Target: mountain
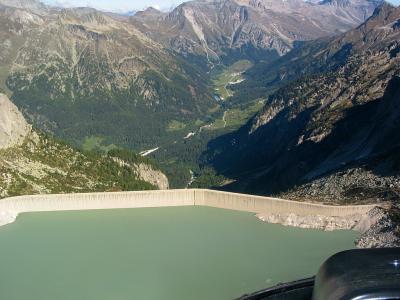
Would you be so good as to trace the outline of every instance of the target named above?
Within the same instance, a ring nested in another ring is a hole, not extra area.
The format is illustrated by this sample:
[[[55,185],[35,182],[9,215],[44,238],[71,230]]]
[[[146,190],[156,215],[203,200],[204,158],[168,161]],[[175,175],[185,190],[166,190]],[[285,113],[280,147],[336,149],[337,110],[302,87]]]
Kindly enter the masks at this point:
[[[101,12],[91,8],[74,8],[66,9],[50,7],[33,0],[0,0],[0,91],[7,93],[23,114],[29,123],[39,130],[58,137],[86,150],[95,149],[106,151],[118,147],[122,147],[145,153],[154,149],[163,159],[163,165],[169,166],[182,162],[182,157],[190,158],[181,171],[184,187],[190,178],[189,169],[194,170],[197,166],[197,155],[210,137],[231,130],[230,123],[239,128],[247,117],[261,106],[259,101],[247,102],[246,98],[262,93],[264,89],[241,89],[242,84],[259,83],[242,77],[242,71],[256,62],[269,63],[291,50],[295,51],[306,41],[321,36],[331,36],[360,24],[378,3],[371,0],[350,0],[346,2],[306,2],[298,0],[248,1],[241,0],[207,1],[198,0],[185,3],[168,13],[151,8],[130,17]],[[229,95],[233,83],[235,91],[227,102],[217,95],[217,80],[221,91]],[[173,166],[168,174],[178,174]]]
[[[44,13],[48,11],[48,7],[43,4],[42,2],[35,0],[0,0],[0,6],[6,6],[21,9],[27,9],[32,11],[38,14]]]
[[[343,64],[354,47],[358,49],[363,48],[364,42],[361,37],[362,31],[370,30],[362,26],[357,30],[351,31],[337,38],[322,38],[317,40],[304,43],[302,46],[295,49],[286,55],[273,62],[262,62],[247,72],[248,82],[237,86],[238,90],[248,89],[257,86],[268,88],[268,90],[282,86],[305,75],[315,74],[329,71],[333,71]],[[369,39],[375,38],[368,35]],[[379,43],[384,42],[378,39]],[[358,35],[358,38],[354,36],[352,35]],[[350,41],[347,44],[346,40]]]
[[[338,203],[358,201],[396,200],[400,194],[400,141],[398,137],[399,128],[400,82],[400,9],[383,3],[367,21],[358,27],[327,42],[316,41],[314,45],[305,45],[310,52],[303,59],[300,55],[296,64],[305,66],[310,70],[320,69],[320,71],[301,76],[283,87],[269,97],[262,111],[237,132],[216,139],[209,144],[209,151],[205,155],[219,172],[233,179],[232,183],[224,188],[262,194],[274,194],[286,197]],[[310,56],[314,58],[318,68],[309,65]]]
[[[1,7],[0,12],[1,35],[0,50],[0,87],[12,94],[12,99],[34,126],[80,144],[84,143],[87,138],[102,137],[107,145],[116,144],[138,149],[149,147],[174,134],[166,130],[171,123],[189,123],[206,114],[215,104],[207,85],[207,80],[202,72],[193,67],[159,43],[149,38],[122,18],[116,18],[89,8],[50,10],[45,14],[36,14],[33,10],[8,7]]]
[[[117,149],[110,151],[106,156],[95,153],[84,153],[52,138],[36,132],[25,120],[22,115],[4,94],[0,94],[0,198],[25,194],[50,193],[64,193],[102,191],[142,190],[145,189],[168,188],[168,180],[165,175],[156,168],[151,162],[136,155],[129,151]]]
[[[159,40],[172,49],[188,58],[200,56],[206,57],[211,64],[224,60],[229,61],[238,56],[251,58],[268,59],[267,52],[272,58],[286,53],[293,49],[299,41],[304,41],[332,35],[346,31],[357,26],[370,16],[380,1],[358,0],[330,0],[318,2],[295,0],[282,1],[278,0],[269,1],[265,0],[227,0],[205,1],[198,0],[184,3],[176,8],[171,13],[149,12],[142,14],[137,14],[131,18],[131,22],[146,34]]]
[[[213,66],[225,54],[233,61],[251,56],[255,59],[266,51],[272,55],[262,55],[265,60],[274,59],[292,49],[297,42],[334,34],[360,24],[372,11],[377,2],[362,0],[352,0],[340,5],[332,2],[315,3],[298,0],[268,2],[235,0],[217,1],[195,1],[184,3],[168,14],[151,8],[128,17],[102,12],[89,8],[79,8],[65,9],[48,7],[35,0],[0,0],[0,89],[8,93],[30,123],[40,129],[82,146],[95,139],[99,140],[105,148],[118,145],[142,151],[184,138],[181,128],[191,131],[199,129],[193,124],[205,124],[220,107],[214,98],[209,65],[202,63],[207,56]]]

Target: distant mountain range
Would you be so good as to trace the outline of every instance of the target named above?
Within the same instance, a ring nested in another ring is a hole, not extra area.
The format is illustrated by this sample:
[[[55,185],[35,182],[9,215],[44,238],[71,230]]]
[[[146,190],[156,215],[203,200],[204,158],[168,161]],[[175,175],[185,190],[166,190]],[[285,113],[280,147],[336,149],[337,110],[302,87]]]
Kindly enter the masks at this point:
[[[368,1],[328,0],[319,2],[315,1],[291,0],[286,1],[248,0],[223,0],[219,1],[193,1],[182,4],[169,13],[162,13],[152,8],[137,14],[131,18],[131,22],[148,35],[163,42],[163,44],[186,56],[195,55],[206,56],[209,61],[214,62],[231,59],[237,51],[242,57],[246,55],[254,59],[255,55],[269,51],[271,55],[281,55],[291,51],[298,41],[304,41],[332,35],[349,30],[361,23],[370,16],[375,8],[382,1]]]
[[[398,135],[400,128],[400,9],[384,4],[378,8],[370,18],[359,27],[329,40],[312,42],[283,58],[276,68],[268,73],[259,69],[250,76],[261,77],[258,82],[263,83],[262,77],[269,76],[279,68],[281,80],[286,80],[287,72],[291,72],[292,81],[269,97],[262,111],[237,132],[219,138],[210,143],[207,157],[218,171],[233,179],[232,183],[224,188],[263,194],[278,194],[284,197],[332,202],[389,200],[398,199],[400,192],[400,140]],[[293,69],[289,66],[288,61],[292,62]],[[302,74],[307,70],[307,75]]]
[[[36,0],[0,0],[0,88],[12,95],[12,99],[35,126],[81,145],[91,138],[103,139],[106,145],[116,144],[141,150],[178,138],[174,125],[190,128],[195,123],[201,123],[210,113],[218,109],[210,84],[209,71],[219,62],[245,58],[272,60],[289,51],[299,42],[333,34],[347,30],[363,22],[380,2],[369,0],[306,2],[301,0],[279,1],[250,1],[236,0],[214,1],[194,1],[182,4],[169,13],[163,13],[152,8],[129,17],[100,12],[90,8],[60,9],[46,6]]]
[[[162,137],[171,120],[186,122],[198,118],[216,104],[207,88],[207,81],[200,72],[156,41],[149,38],[135,27],[121,19],[87,8],[52,10],[42,9],[39,14],[27,9],[3,7],[0,11],[1,30],[0,63],[4,90],[11,90],[13,94],[12,99],[34,125],[80,144],[84,142],[86,137],[99,136],[106,138],[109,144],[113,143],[133,147],[140,145],[153,144]]]

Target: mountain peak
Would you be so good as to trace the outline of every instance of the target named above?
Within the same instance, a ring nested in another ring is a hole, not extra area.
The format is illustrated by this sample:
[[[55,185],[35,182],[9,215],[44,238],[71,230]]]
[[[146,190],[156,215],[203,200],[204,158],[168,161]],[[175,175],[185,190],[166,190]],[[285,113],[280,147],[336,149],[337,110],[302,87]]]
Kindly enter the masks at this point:
[[[144,10],[144,12],[149,13],[159,13],[161,12],[157,9],[151,6],[147,8]]]
[[[387,17],[389,14],[396,10],[396,7],[389,3],[385,1],[383,1],[374,11],[371,17],[372,18],[379,16]]]
[[[153,17],[163,15],[163,12],[153,7],[149,7],[145,9],[146,10],[136,12],[134,15],[136,17]]]
[[[400,7],[396,7],[384,1],[381,5],[376,8],[371,16],[365,23],[360,26],[363,27],[375,28],[379,26],[383,26],[396,21],[400,19]]]
[[[351,1],[349,0],[323,0],[323,1],[319,3],[322,5],[330,5],[332,6],[344,8],[349,6],[351,3]]]
[[[72,20],[84,23],[93,23],[97,24],[104,25],[108,23],[108,19],[106,15],[100,12],[95,9],[87,7],[78,7],[76,8],[69,8],[63,9],[61,13],[61,17],[68,20]]]

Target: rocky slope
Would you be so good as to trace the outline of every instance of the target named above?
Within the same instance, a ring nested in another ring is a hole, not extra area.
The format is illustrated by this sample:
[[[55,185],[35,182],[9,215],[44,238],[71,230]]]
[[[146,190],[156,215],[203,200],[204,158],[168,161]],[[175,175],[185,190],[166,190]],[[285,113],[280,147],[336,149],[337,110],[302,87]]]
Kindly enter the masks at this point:
[[[40,134],[36,134],[26,122],[20,113],[4,94],[0,94],[0,135],[1,139],[0,156],[0,198],[24,194],[105,191],[138,190],[161,188],[168,188],[168,179],[155,167],[145,160],[126,151],[122,157],[120,150],[115,150],[106,156],[94,153],[82,153],[65,144]]]
[[[238,132],[218,139],[211,143],[208,157],[220,172],[231,177],[235,182],[226,188],[264,194],[278,194],[287,197],[337,203],[359,202],[397,201],[399,197],[400,183],[399,152],[400,146],[398,136],[399,129],[400,71],[400,26],[400,9],[386,4],[375,11],[374,15],[359,27],[329,41],[325,48],[314,47],[315,51],[308,54],[317,60],[320,67],[324,65],[329,72],[318,72],[310,76],[304,76],[288,85],[269,97],[263,110]]]
[[[356,242],[357,247],[362,248],[400,247],[400,212],[398,207],[384,208],[377,207],[369,212],[368,214],[361,219],[354,229],[360,231],[361,235]]]
[[[380,1],[325,1],[317,2],[297,0],[282,1],[250,0],[217,0],[213,1],[191,1],[181,5],[168,14],[157,12],[153,9],[136,15],[130,20],[144,32],[162,41],[171,48],[187,57],[194,56],[205,56],[211,64],[222,59],[228,59],[240,52],[242,56],[247,54],[253,59],[257,57],[257,53],[263,53],[263,59],[269,58],[264,53],[269,52],[272,57],[286,53],[294,47],[296,42],[308,40],[331,35],[351,29],[361,23],[371,14]]]

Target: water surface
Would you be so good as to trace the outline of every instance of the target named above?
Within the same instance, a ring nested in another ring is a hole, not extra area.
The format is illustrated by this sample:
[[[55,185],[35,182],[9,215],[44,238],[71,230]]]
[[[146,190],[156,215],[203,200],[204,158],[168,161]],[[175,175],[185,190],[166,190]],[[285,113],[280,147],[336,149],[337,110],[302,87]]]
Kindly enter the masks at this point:
[[[126,209],[122,210],[32,213],[20,215],[15,223],[0,228],[0,298],[10,300],[121,300],[134,299],[153,300],[230,299],[280,282],[297,279],[313,275],[324,260],[335,252],[353,247],[356,233],[348,231],[327,232],[292,228],[264,223],[255,218],[253,214],[205,207],[180,207],[175,208]]]

